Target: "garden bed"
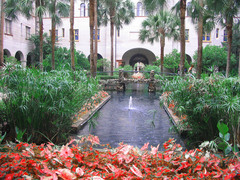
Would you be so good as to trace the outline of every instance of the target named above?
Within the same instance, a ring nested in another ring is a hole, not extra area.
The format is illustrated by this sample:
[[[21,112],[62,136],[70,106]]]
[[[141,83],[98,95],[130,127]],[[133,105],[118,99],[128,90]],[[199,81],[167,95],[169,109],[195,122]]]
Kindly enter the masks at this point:
[[[187,119],[187,116],[186,115],[182,115],[179,117],[176,113],[175,111],[174,113],[174,103],[170,103],[169,106],[166,101],[166,96],[167,98],[168,93],[164,92],[166,93],[161,94],[163,95],[158,98],[161,100],[163,100],[163,107],[172,122],[177,129],[180,134],[185,133],[183,132],[190,131],[191,129],[191,128],[186,126],[185,123]]]
[[[239,157],[231,158],[220,158],[208,152],[203,151],[200,149],[195,149],[188,151],[182,151],[181,145],[175,144],[174,140],[170,139],[163,144],[165,151],[163,152],[158,151],[158,147],[151,147],[150,152],[147,143],[140,149],[127,144],[120,143],[119,147],[112,149],[107,148],[100,150],[95,149],[93,145],[101,145],[97,136],[90,135],[87,137],[83,137],[79,140],[71,140],[68,144],[61,146],[57,146],[51,143],[44,144],[40,145],[24,143],[13,144],[11,143],[0,147],[0,179],[47,179],[51,179],[55,180],[59,179],[68,180],[78,179],[95,180],[111,179],[128,180],[139,180],[144,179],[148,180],[167,179],[225,179],[240,179],[240,174]]]
[[[106,93],[105,91],[101,91],[93,97],[92,96],[93,102],[92,104],[90,103],[85,104],[83,108],[77,113],[73,119],[72,129],[73,130],[71,131],[76,133],[91,117],[100,109],[110,100],[111,96]]]

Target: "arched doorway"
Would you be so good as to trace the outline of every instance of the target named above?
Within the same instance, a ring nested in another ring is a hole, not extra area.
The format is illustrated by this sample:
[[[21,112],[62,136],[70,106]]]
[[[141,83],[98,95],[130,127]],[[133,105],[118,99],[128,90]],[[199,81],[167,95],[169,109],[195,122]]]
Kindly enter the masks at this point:
[[[142,48],[133,48],[135,49],[131,49],[125,52],[122,57],[122,63],[125,65],[129,65],[133,66],[136,64],[134,63],[140,62],[146,65],[151,64],[156,60],[156,56],[150,50]]]
[[[192,60],[191,55],[190,57],[187,53],[186,55],[186,59],[189,65],[193,64],[192,63]]]
[[[97,57],[98,55],[97,60],[99,59],[103,59],[102,55],[98,54]],[[90,62],[90,56],[89,54],[88,59]]]
[[[10,51],[8,49],[4,49],[4,62],[6,62],[6,57],[10,57],[11,55]]]
[[[17,51],[15,55],[15,58],[19,61],[21,62],[24,58],[23,53],[21,51]]]
[[[28,53],[27,56],[27,67],[31,67],[33,63],[32,61],[33,57],[32,59],[32,53]]]

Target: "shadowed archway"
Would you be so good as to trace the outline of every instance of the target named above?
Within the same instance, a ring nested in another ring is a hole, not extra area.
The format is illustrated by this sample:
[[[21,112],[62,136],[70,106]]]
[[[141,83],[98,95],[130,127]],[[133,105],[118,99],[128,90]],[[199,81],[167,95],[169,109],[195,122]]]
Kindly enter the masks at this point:
[[[124,65],[129,65],[134,66],[135,63],[140,62],[141,62],[146,65],[150,64],[151,65],[155,60],[156,62],[156,56],[150,50],[142,48],[135,48],[127,51],[123,54],[122,61]]]
[[[4,49],[4,61],[5,63],[5,59],[6,57],[10,57],[11,55],[10,51],[8,49]]]
[[[15,58],[19,61],[25,60],[24,59],[24,57],[22,52],[21,51],[17,51],[15,55]]]

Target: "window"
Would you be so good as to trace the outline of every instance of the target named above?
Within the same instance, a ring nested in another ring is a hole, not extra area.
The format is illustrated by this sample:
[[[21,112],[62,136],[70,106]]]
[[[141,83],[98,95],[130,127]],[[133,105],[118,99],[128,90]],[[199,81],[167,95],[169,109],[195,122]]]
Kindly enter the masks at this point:
[[[185,29],[185,41],[189,41],[189,29]]]
[[[118,29],[117,32],[117,37],[120,37],[120,29]]]
[[[78,29],[74,29],[74,39],[75,41],[79,41],[79,30]]]
[[[27,26],[26,27],[26,39],[29,39],[31,35],[30,30],[31,32],[31,28]]]
[[[65,37],[65,30],[66,29],[62,28],[62,37]]]
[[[211,34],[209,33],[204,33],[203,36],[203,42],[210,42],[211,40]]]
[[[142,16],[142,7],[143,7],[141,2],[138,2],[137,5],[137,16]]]
[[[60,40],[58,38],[58,30],[55,30],[55,41],[56,41]]]
[[[97,37],[98,42],[100,39],[100,29],[98,29],[97,34],[98,32]],[[93,40],[95,40],[95,28],[93,31]]]
[[[187,16],[190,16],[190,10],[189,9],[191,5],[191,2],[188,2],[187,5]]]
[[[11,35],[12,35],[12,21],[8,19],[5,19],[5,33]]]
[[[219,28],[217,28],[216,31],[216,37],[218,40],[219,36]]]
[[[227,42],[227,30],[224,30],[224,34],[223,41],[226,42]]]
[[[85,17],[86,13],[85,15],[85,4],[83,3],[81,3],[80,8],[80,17]]]

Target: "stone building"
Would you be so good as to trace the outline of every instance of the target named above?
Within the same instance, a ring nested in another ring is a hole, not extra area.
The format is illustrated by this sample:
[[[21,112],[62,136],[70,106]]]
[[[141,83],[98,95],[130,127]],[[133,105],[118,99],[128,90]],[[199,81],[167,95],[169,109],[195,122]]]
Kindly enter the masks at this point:
[[[156,56],[160,57],[160,46],[158,41],[153,44],[147,43],[142,44],[138,38],[142,23],[147,17],[147,13],[144,8],[143,3],[139,0],[132,0],[135,7],[135,17],[129,25],[124,25],[119,31],[115,30],[114,41],[114,66],[117,67],[122,63],[127,64],[134,65],[135,62],[142,62],[145,64],[150,64],[156,60]],[[15,56],[20,62],[21,60],[23,66],[30,65],[32,60],[30,52],[33,46],[30,43],[28,39],[30,35],[35,33],[36,29],[36,24],[34,16],[28,20],[24,17],[20,16],[18,21],[13,21],[9,19],[5,18],[4,37],[4,54],[7,56]],[[75,0],[75,17],[74,21],[75,41],[76,49],[84,53],[88,57],[90,53],[90,33],[88,11],[89,0]],[[186,11],[185,29],[186,35],[186,54],[189,62],[191,62],[194,53],[197,49],[197,31]],[[110,60],[110,52],[111,48],[110,37],[110,26],[108,25],[107,27],[101,26],[98,29],[98,53],[100,58],[105,58]],[[56,27],[57,45],[64,47],[70,48],[70,41],[69,43],[70,36],[69,32],[70,26],[69,16],[65,18],[62,18],[62,25]],[[221,42],[226,41],[226,30],[217,24],[211,33],[204,34],[204,38],[203,45],[204,47],[209,44],[214,45],[221,45]],[[171,53],[173,49],[177,49],[180,53],[180,43],[166,38],[165,54]],[[47,15],[44,19],[44,31],[50,35],[51,27],[51,19]],[[179,0],[169,0],[167,7],[169,9]]]

